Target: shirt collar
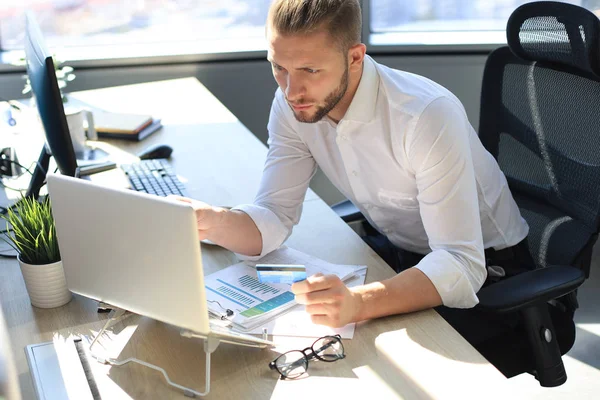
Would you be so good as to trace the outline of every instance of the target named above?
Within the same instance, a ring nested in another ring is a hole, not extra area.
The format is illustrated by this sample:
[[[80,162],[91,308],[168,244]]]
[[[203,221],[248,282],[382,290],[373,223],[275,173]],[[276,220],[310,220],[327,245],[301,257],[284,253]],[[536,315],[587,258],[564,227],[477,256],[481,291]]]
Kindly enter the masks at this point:
[[[363,64],[363,71],[359,85],[350,105],[343,118],[345,120],[367,123],[371,121],[375,116],[375,112],[380,80],[374,61],[370,56],[366,55]]]

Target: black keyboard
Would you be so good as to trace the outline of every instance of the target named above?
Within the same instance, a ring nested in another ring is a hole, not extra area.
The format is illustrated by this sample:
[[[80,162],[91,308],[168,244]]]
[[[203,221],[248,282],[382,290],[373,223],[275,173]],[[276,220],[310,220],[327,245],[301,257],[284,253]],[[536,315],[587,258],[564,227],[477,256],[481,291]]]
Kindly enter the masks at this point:
[[[121,169],[125,172],[129,179],[134,190],[164,197],[171,194],[183,196],[187,196],[185,185],[180,181],[166,159],[147,159],[131,164],[121,165]]]

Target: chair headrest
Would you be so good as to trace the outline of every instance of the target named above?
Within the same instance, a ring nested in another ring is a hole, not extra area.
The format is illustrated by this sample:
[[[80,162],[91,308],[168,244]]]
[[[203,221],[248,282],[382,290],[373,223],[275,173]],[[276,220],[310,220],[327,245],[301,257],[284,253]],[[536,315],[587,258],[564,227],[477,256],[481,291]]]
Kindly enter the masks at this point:
[[[540,1],[525,4],[516,9],[510,16],[507,26],[507,42],[512,52],[520,58],[530,61],[539,61],[557,64],[591,73],[600,77],[600,20],[590,11],[581,7],[564,3],[549,1]]]

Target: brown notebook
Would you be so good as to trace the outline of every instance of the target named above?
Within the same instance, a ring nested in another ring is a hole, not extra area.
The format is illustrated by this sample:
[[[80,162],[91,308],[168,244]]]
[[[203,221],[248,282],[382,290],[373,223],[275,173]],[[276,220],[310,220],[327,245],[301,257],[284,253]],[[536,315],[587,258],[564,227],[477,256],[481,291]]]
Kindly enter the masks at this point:
[[[153,118],[148,115],[129,114],[123,113],[117,113],[101,111],[94,112],[94,124],[97,132],[100,133],[123,134],[130,134],[134,135],[138,133],[148,126],[153,122]]]

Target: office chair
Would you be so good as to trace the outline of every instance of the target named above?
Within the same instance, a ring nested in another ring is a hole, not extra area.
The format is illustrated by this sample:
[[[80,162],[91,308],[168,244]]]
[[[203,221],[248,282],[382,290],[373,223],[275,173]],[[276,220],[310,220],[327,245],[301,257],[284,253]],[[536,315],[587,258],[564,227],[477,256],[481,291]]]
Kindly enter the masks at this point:
[[[493,51],[487,59],[483,77],[479,135],[484,146],[497,160],[507,179],[515,200],[530,228],[528,239],[530,252],[535,262],[535,269],[484,287],[478,292],[480,310],[496,313],[519,313],[519,333],[526,336],[524,352],[511,346],[510,339],[496,345],[507,347],[502,360],[489,360],[508,377],[529,371],[545,387],[559,386],[567,380],[561,356],[572,347],[575,337],[575,328],[572,316],[577,307],[576,290],[589,275],[592,251],[600,230],[600,115],[597,104],[600,100],[600,22],[594,14],[584,8],[563,3],[542,1],[526,4],[516,9],[510,17],[507,26],[508,45]],[[348,201],[332,206],[346,222],[358,221],[361,216],[357,209],[352,210]],[[550,316],[550,309],[556,307],[563,309],[567,318],[565,331],[557,333]]]

